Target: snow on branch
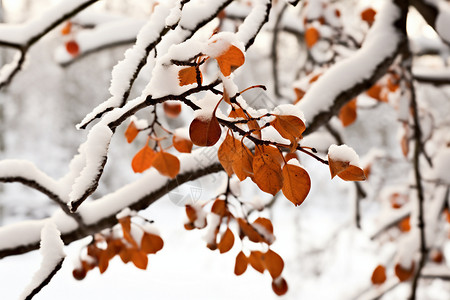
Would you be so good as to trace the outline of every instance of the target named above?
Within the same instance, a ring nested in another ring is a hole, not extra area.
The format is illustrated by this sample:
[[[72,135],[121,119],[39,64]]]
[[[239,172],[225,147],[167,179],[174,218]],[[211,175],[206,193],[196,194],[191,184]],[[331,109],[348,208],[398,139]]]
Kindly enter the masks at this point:
[[[20,254],[37,249],[39,245],[41,230],[49,220],[53,221],[61,232],[61,237],[65,244],[69,243],[117,224],[116,214],[128,207],[133,210],[140,210],[144,209],[181,184],[223,170],[215,155],[213,159],[204,153],[205,149],[201,148],[188,155],[181,155],[180,160],[180,173],[176,178],[171,179],[161,175],[153,169],[145,172],[140,179],[121,188],[95,201],[87,203],[80,207],[79,213],[84,223],[82,227],[69,216],[60,210],[51,217],[43,220],[27,221],[5,226],[0,229],[0,258],[12,255]],[[149,182],[154,183],[149,186]]]
[[[66,0],[53,6],[42,14],[34,18],[23,24],[18,25],[0,24],[0,46],[4,46],[14,48],[20,51],[19,56],[15,58],[13,62],[4,66],[0,72],[0,88],[9,84],[13,78],[23,66],[28,49],[54,28],[69,18],[75,15],[99,0]]]
[[[244,42],[246,51],[253,43],[256,37],[264,24],[266,24],[269,18],[269,14],[272,6],[272,0],[261,0],[252,10],[246,18],[239,28],[237,33],[237,37],[240,41]]]
[[[411,0],[410,2],[418,11],[423,17],[430,26],[433,27],[436,32],[446,44],[450,45],[450,5],[447,1],[437,0]]]
[[[333,116],[338,113],[341,107],[356,96],[371,87],[377,80],[383,76],[396,57],[406,45],[405,29],[406,15],[406,7],[401,8],[397,5],[389,1],[387,1],[382,9],[378,13],[374,24],[368,33],[362,46],[354,55],[335,64],[326,72],[317,81],[307,92],[302,100],[297,104],[303,112],[308,122],[305,133],[314,131],[329,120]]]
[[[25,289],[19,299],[31,299],[42,290],[42,288],[49,284],[54,275],[60,270],[65,257],[64,249],[64,244],[60,237],[60,233],[54,223],[50,221],[47,221],[42,229],[41,233],[40,252],[42,256],[42,260],[40,268],[34,275],[31,282]]]

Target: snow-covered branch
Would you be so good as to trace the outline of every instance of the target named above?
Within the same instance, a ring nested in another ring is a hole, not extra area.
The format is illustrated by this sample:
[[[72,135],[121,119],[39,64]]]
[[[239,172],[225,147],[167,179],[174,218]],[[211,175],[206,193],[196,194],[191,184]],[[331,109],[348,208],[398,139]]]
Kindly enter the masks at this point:
[[[335,64],[317,80],[313,86],[307,92],[298,105],[305,115],[308,122],[306,132],[311,132],[327,122],[333,116],[337,114],[343,105],[361,93],[369,88],[380,78],[385,74],[389,67],[400,52],[402,48],[406,46],[406,16],[407,8],[402,1],[394,3],[387,1],[384,6],[379,12],[373,25],[367,35],[362,47],[354,54],[350,57]]]
[[[433,27],[440,37],[446,44],[450,45],[450,6],[447,1],[437,0],[411,0],[410,2],[419,12],[431,27]]]
[[[4,66],[0,72],[0,88],[7,86],[21,68],[25,60],[26,54],[29,48],[54,28],[66,20],[98,1],[99,0],[66,0],[48,9],[47,11],[23,24],[18,25],[0,24],[0,46],[4,46],[14,48],[20,50],[20,55],[11,63]]]

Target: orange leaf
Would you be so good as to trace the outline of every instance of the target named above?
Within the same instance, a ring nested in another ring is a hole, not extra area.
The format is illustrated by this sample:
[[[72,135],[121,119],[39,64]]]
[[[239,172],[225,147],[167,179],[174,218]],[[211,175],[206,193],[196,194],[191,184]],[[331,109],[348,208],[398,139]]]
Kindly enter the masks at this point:
[[[263,145],[255,148],[255,155],[259,155],[263,153],[265,153],[271,156],[273,160],[277,162],[281,165],[284,161],[283,156],[279,149],[276,147],[267,145]]]
[[[243,274],[246,270],[249,262],[248,263],[248,259],[245,254],[241,251],[236,257],[234,273],[238,276]]]
[[[133,263],[137,268],[145,270],[147,267],[148,262],[148,258],[146,254],[143,252],[139,250],[135,249],[131,249],[130,251],[131,255],[131,260]]]
[[[171,178],[175,178],[178,174],[180,169],[180,163],[179,159],[175,156],[169,153],[160,151],[162,152],[157,153],[153,162],[153,167],[158,170],[161,175],[167,176]]]
[[[185,206],[187,216],[190,222],[192,222],[192,223],[196,221],[198,216],[196,210],[192,206],[188,205]]]
[[[294,88],[294,91],[296,95],[296,101],[295,99],[294,104],[298,103],[303,97],[304,96],[306,92],[299,88]]]
[[[374,270],[372,275],[371,280],[373,284],[381,284],[385,282],[386,280],[386,270],[384,266],[380,265],[378,265]]]
[[[310,178],[306,170],[298,166],[290,164],[285,164],[282,171],[283,177],[283,182],[282,191],[286,198],[290,201],[297,206],[303,203],[309,192],[311,185]]]
[[[141,173],[151,167],[156,157],[156,155],[155,151],[151,149],[148,145],[145,145],[134,157],[131,163],[133,171],[136,173]]]
[[[258,186],[262,191],[275,195],[282,187],[283,183],[282,172],[281,168],[278,162],[273,159],[272,156],[266,153],[263,153],[259,155],[255,155],[253,162],[253,180]]]
[[[276,295],[277,294],[279,296],[283,295],[287,292],[288,288],[286,280],[283,278],[277,278],[272,281],[272,288]]]
[[[107,252],[103,250],[104,251],[100,251],[100,254],[98,258],[98,265],[100,273],[104,273],[108,267],[109,263],[109,258]]]
[[[398,225],[399,229],[403,232],[407,232],[410,231],[411,227],[410,222],[410,218],[409,216],[403,219],[402,219]]]
[[[402,283],[403,282],[409,280],[412,276],[414,272],[414,268],[415,266],[414,262],[411,263],[411,267],[410,269],[406,269],[403,267],[398,263],[395,266],[394,270],[396,275]]]
[[[220,139],[221,133],[221,128],[219,124],[218,120],[214,115],[209,119],[205,119],[195,118],[190,125],[189,132],[190,137],[192,141],[195,145],[202,146],[211,146],[215,144]]]
[[[123,236],[125,239],[126,240],[134,246],[137,246],[136,242],[133,238],[131,234],[131,218],[129,217],[125,217],[118,220],[122,228]]]
[[[61,29],[61,33],[62,35],[66,35],[70,34],[71,30],[72,24],[69,20],[68,22],[66,22],[64,26]]]
[[[218,158],[221,164],[229,176],[231,177],[233,173],[233,167],[232,169],[233,162],[235,158],[236,148],[235,144],[240,142],[233,137],[229,134],[227,134],[225,139],[218,149]]]
[[[264,240],[261,236],[255,229],[252,225],[251,225],[245,220],[241,218],[238,218],[237,220],[241,230],[242,230],[243,234],[249,238],[249,240],[256,243],[264,241]]]
[[[179,85],[182,86],[197,83],[197,67],[193,66],[192,66],[181,69],[178,73]],[[200,82],[201,84],[203,79],[202,77],[202,73],[198,70],[200,78]]]
[[[164,102],[163,104],[163,108],[166,115],[171,118],[176,118],[181,113],[182,107],[180,103],[172,103]]]
[[[257,271],[261,273],[263,273],[265,269],[265,268],[263,260],[263,253],[260,251],[251,251],[250,255],[248,258],[248,260],[251,266]]]
[[[81,280],[85,278],[87,274],[87,271],[83,268],[79,268],[81,269],[75,268],[77,269],[74,269],[72,273],[73,277],[77,280]]]
[[[66,47],[66,51],[73,56],[77,56],[79,53],[79,46],[77,42],[73,40],[66,42],[65,47]]]
[[[343,106],[340,110],[339,114],[339,118],[341,121],[343,126],[346,127],[350,125],[356,120],[357,116],[357,98],[355,98]]]
[[[224,253],[228,252],[233,246],[234,242],[234,235],[230,229],[228,227],[221,239],[221,240],[218,245],[218,248],[221,254]]]
[[[337,175],[342,179],[348,181],[361,181],[365,180],[364,170],[356,166],[352,165],[351,166],[349,162],[337,161],[332,160],[328,155],[329,169],[330,167],[331,177],[333,178]]]
[[[192,141],[189,140],[178,136],[176,135],[174,135],[172,139],[172,142],[174,147],[178,152],[183,153],[191,153],[193,145]]]
[[[127,263],[131,261],[131,254],[130,250],[132,250],[129,248],[123,248],[119,253],[119,255],[121,259],[124,263]]]
[[[244,55],[240,49],[233,45],[230,46],[230,47],[219,56],[216,59],[218,63],[220,70],[224,76],[228,76],[236,69],[243,65],[245,61],[245,59]]]
[[[274,120],[270,123],[280,134],[283,137],[291,141],[291,143],[296,149],[296,140],[302,138],[302,134],[306,128],[304,122],[299,118],[295,116],[289,115],[277,115]]]
[[[236,148],[232,164],[232,168],[234,172],[241,182],[248,177],[252,177],[253,173],[253,155],[249,149],[240,141],[236,141],[235,144]]]
[[[128,143],[130,143],[135,139],[139,132],[139,131],[136,126],[134,122],[132,121],[131,121],[128,126],[125,132],[125,136],[127,140]]]
[[[365,21],[370,25],[372,25],[375,19],[376,12],[375,10],[371,8],[368,8],[361,12],[361,19]]]
[[[442,251],[435,249],[431,251],[430,255],[433,262],[438,263],[442,263],[444,259],[444,257]]]
[[[269,272],[273,279],[275,279],[280,276],[284,267],[284,262],[280,255],[279,255],[275,252],[269,249],[263,256],[264,263],[265,267]]]
[[[225,200],[217,199],[214,203],[211,209],[211,212],[220,216],[224,216],[227,212],[226,202]]]
[[[269,219],[261,217],[258,217],[253,223],[254,225],[257,224],[263,227],[268,233],[273,234],[273,227],[272,223]]]
[[[377,100],[381,101],[381,97],[380,96],[382,88],[380,85],[376,84],[373,85],[373,86],[366,91],[367,95]]]
[[[151,254],[153,254],[157,252],[163,248],[164,244],[164,243],[161,237],[157,235],[145,232],[143,236],[142,235],[141,246],[141,250],[147,254],[153,253]]]
[[[320,37],[320,33],[319,32],[316,28],[312,27],[309,27],[306,31],[304,35],[306,44],[308,48],[311,48],[316,44]]]

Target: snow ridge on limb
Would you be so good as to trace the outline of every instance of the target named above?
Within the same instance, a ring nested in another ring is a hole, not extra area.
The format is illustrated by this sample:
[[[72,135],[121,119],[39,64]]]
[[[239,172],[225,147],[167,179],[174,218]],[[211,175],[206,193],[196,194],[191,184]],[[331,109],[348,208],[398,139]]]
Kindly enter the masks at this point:
[[[450,45],[450,7],[449,3],[445,1],[427,0],[411,0],[410,2],[418,11],[423,17],[426,21],[437,33],[444,42],[448,45]]]
[[[20,52],[18,58],[15,58],[12,63],[4,66],[8,71],[0,70],[0,89],[10,83],[13,78],[20,70],[25,60],[26,53],[30,47],[58,25],[99,0],[65,0],[58,4],[51,7],[42,14],[23,24],[18,25],[0,24],[0,46],[4,46],[18,49]]]
[[[189,154],[183,154],[180,158],[180,171],[177,177],[173,179],[161,175],[155,170],[146,171],[141,178],[93,202],[85,203],[80,207],[79,213],[84,223],[82,227],[68,215],[61,211],[57,211],[52,217],[41,220],[27,221],[4,226],[0,230],[0,258],[28,252],[39,248],[40,232],[48,220],[52,220],[61,232],[61,237],[65,244],[69,243],[112,226],[117,223],[116,214],[128,207],[133,210],[140,210],[147,207],[178,186],[186,182],[191,181],[203,176],[224,170],[215,155],[215,160],[205,156],[201,148]],[[148,182],[155,183],[149,187]]]
[[[50,220],[45,223],[45,224],[41,231],[40,252],[42,256],[42,260],[41,265],[37,272],[34,275],[31,282],[25,289],[19,299],[32,299],[44,287],[49,284],[54,275],[59,271],[66,256],[63,249],[64,248],[64,244],[60,237],[60,233],[55,224]]]
[[[387,70],[396,57],[406,45],[406,38],[404,30],[406,22],[407,7],[402,7],[390,1],[386,1],[384,6],[378,13],[374,24],[369,31],[365,40],[361,48],[352,56],[339,62],[334,65],[318,79],[316,83],[309,89],[301,101],[297,104],[304,113],[307,120],[310,120],[305,133],[307,134],[312,132],[325,123],[333,116],[337,114],[342,106],[349,101],[374,84]],[[348,75],[343,78],[342,74]]]
[[[256,37],[263,26],[263,25],[267,23],[272,5],[272,0],[260,0],[255,6],[250,13],[245,19],[243,23],[239,27],[237,34],[237,39],[245,43],[245,51],[253,44]]]

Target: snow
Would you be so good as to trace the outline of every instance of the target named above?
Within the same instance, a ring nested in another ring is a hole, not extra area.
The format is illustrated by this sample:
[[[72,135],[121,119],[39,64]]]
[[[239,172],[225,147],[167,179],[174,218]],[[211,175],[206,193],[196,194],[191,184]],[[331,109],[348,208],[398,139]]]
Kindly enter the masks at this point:
[[[278,115],[289,115],[297,117],[305,123],[306,123],[306,121],[303,113],[298,106],[290,104],[281,104],[283,105],[278,105],[278,106],[274,108],[273,114]]]
[[[200,22],[209,18],[219,10],[219,8],[230,0],[219,0],[217,1],[191,1],[185,4],[184,6],[179,24],[183,29],[191,31],[195,29]]]
[[[3,65],[0,70],[0,84],[6,82],[10,77],[14,71],[18,66],[21,58],[22,58],[22,54],[20,53],[16,53],[13,59],[10,63]]]
[[[26,287],[21,296],[20,299],[24,299],[37,287],[46,279],[55,268],[65,257],[64,249],[64,245],[60,237],[60,233],[54,223],[50,221],[47,221],[42,229],[41,234],[41,239],[40,252],[42,256],[42,260],[41,265],[39,269],[34,275],[30,284]]]
[[[383,9],[378,12],[374,25],[370,29],[362,46],[354,55],[335,64],[316,81],[297,105],[303,112],[307,120],[313,120],[316,115],[323,111],[327,111],[334,102],[335,98],[342,92],[350,88],[359,82],[370,77],[378,65],[388,57],[394,54],[400,41],[400,36],[396,31],[394,24],[400,14],[398,7],[387,0]],[[319,4],[319,0],[313,3]],[[341,75],[346,73],[346,77]]]
[[[355,151],[350,147],[344,144],[339,146],[334,144],[329,147],[328,154],[329,158],[335,161],[349,162],[350,165],[359,166],[359,157]]]
[[[444,183],[445,184],[450,184],[450,148],[445,148],[440,150],[434,158],[433,161],[434,170],[436,179]]]
[[[450,43],[450,5],[447,3],[443,1],[439,1],[438,4],[439,11],[435,22],[436,29],[440,37],[445,40],[446,43]]]
[[[237,38],[245,44],[246,44],[257,34],[257,30],[259,30],[261,23],[262,25],[266,16],[266,11],[267,5],[271,4],[271,0],[258,0],[256,6],[255,4],[250,13],[245,19],[243,23],[239,27],[237,33]]]

